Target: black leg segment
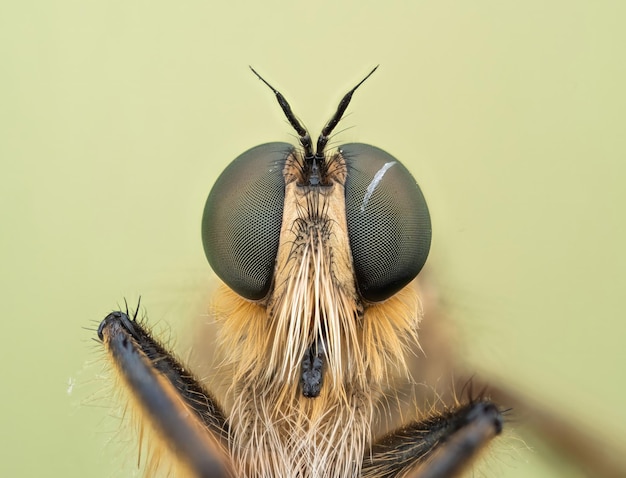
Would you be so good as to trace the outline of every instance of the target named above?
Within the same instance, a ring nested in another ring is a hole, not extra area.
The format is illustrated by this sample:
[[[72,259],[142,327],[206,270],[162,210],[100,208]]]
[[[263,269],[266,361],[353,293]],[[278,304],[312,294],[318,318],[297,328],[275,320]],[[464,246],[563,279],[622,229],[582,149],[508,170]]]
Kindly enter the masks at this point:
[[[479,400],[402,427],[385,436],[373,445],[371,453],[363,459],[363,477],[387,477],[408,476],[414,478],[447,478],[456,476],[472,461],[491,439],[501,432],[503,424],[502,414],[494,403],[486,400]]]
[[[126,313],[117,311],[108,315],[99,326],[98,335],[103,342],[116,369],[145,414],[159,434],[169,443],[173,453],[198,477],[218,478],[232,476],[230,462],[225,451],[225,444],[228,427],[222,411],[212,396],[157,342],[147,332],[137,321],[131,319]]]

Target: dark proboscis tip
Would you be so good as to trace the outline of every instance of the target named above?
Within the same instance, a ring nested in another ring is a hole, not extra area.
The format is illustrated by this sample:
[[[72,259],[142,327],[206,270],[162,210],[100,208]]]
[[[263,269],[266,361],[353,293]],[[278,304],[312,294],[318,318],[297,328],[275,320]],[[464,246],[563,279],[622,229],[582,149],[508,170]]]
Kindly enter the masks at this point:
[[[320,351],[317,345],[309,347],[302,360],[301,367],[301,383],[303,396],[309,398],[314,398],[319,396],[323,384],[324,362],[324,357],[323,352]]]

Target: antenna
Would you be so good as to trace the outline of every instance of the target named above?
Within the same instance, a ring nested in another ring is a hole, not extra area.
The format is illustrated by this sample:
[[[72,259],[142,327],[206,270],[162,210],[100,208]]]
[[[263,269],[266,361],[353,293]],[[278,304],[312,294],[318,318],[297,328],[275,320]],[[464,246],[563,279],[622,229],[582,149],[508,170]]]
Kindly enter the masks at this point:
[[[250,65],[250,70],[268,87],[273,91],[280,106],[289,122],[298,134],[300,143],[304,150],[303,181],[313,186],[321,184],[326,184],[327,180],[326,175],[327,168],[324,150],[329,140],[330,135],[343,116],[351,100],[354,93],[377,69],[377,65],[355,86],[342,98],[334,114],[322,130],[317,142],[317,148],[315,154],[313,153],[311,136],[294,114],[289,104],[283,95],[271,85]]]
[[[345,95],[339,104],[335,113],[322,130],[317,142],[317,148],[315,156],[316,159],[324,159],[324,149],[329,139],[330,135],[342,117],[350,102],[354,93],[377,69],[379,65],[377,65],[354,87]]]
[[[308,132],[295,116],[289,104],[282,94],[272,86],[251,66],[249,67],[255,75],[273,91],[280,106],[289,122],[298,134],[300,142],[304,149],[305,155],[304,154],[305,160],[310,161],[313,159],[312,143],[311,138]]]

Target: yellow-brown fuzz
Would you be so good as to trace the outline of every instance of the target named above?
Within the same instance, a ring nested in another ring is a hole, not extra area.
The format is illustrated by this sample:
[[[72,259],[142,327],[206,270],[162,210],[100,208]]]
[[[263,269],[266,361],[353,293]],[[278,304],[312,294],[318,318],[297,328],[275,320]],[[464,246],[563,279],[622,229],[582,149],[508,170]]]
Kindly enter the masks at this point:
[[[421,312],[414,285],[410,284],[384,303],[368,304],[361,299],[356,288],[346,222],[344,186],[347,166],[338,152],[328,162],[330,185],[322,187],[301,186],[302,157],[293,153],[288,159],[283,173],[286,179],[285,204],[273,286],[267,299],[257,303],[248,302],[224,287],[218,292],[216,313],[223,321],[221,347],[232,374],[230,423],[232,452],[243,476],[317,477],[358,476],[363,457],[372,439],[370,430],[375,406],[380,406],[380,399],[392,375],[408,374],[405,359],[407,345],[416,341],[416,332]],[[324,381],[319,397],[304,398],[300,385],[302,359],[309,349],[322,336],[325,361]]]

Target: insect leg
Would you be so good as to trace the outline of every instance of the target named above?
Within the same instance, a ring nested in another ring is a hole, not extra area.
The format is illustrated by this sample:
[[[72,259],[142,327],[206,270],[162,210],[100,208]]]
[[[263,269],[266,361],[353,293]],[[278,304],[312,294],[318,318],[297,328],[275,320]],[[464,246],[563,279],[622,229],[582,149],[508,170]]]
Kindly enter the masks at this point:
[[[364,459],[362,477],[372,476],[383,477],[407,476],[413,478],[449,478],[458,475],[471,462],[490,440],[501,432],[503,420],[501,413],[493,402],[480,400],[401,427],[382,438],[373,445],[371,454]]]
[[[220,441],[226,438],[228,426],[223,412],[212,396],[191,376],[184,369],[137,321],[131,319],[126,313],[117,311],[108,315],[99,326],[98,333],[111,360],[136,401],[156,430],[170,446],[175,454],[196,476],[214,478],[232,476],[230,465]]]

